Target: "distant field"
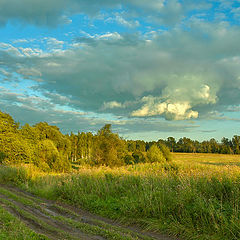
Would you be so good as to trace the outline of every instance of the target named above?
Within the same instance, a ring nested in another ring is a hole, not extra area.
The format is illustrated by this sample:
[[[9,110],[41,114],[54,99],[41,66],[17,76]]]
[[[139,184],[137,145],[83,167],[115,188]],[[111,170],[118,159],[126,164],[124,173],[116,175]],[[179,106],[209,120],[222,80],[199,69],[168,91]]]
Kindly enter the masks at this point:
[[[231,165],[235,165],[240,167],[240,155],[220,154],[199,153],[172,153],[173,157],[176,162],[200,164],[213,163],[216,165],[222,165],[220,166]]]
[[[202,175],[221,176],[227,174],[230,176],[235,176],[239,174],[240,174],[240,155],[217,154],[192,153],[173,153],[172,155],[173,157],[173,161],[180,166],[182,171],[191,175],[193,174]]]

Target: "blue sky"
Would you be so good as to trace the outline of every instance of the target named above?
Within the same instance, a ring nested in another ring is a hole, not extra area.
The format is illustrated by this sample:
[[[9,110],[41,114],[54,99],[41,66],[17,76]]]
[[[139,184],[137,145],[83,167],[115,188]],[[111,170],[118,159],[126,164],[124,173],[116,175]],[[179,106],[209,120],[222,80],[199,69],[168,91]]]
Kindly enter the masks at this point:
[[[114,1],[106,0],[68,0],[0,0],[0,110],[10,114],[22,124],[28,123],[33,124],[43,121],[59,126],[63,133],[82,131],[96,131],[106,123],[111,123],[114,130],[127,139],[155,140],[172,136],[178,138],[185,136],[200,140],[214,138],[220,140],[223,136],[231,138],[235,134],[239,134],[240,110],[240,1],[215,0],[118,0]]]

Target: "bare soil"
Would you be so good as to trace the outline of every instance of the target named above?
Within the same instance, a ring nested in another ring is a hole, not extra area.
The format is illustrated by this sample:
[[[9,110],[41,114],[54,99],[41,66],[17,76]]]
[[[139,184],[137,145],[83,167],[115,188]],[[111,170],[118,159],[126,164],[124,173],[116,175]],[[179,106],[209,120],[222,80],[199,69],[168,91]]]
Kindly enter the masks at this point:
[[[16,187],[2,185],[0,186],[18,196],[33,202],[35,207],[23,203],[6,195],[0,194],[0,201],[0,205],[3,207],[13,215],[17,217],[36,233],[42,234],[53,240],[68,239],[97,240],[115,239],[106,233],[110,232],[117,232],[124,239],[139,239],[177,240],[177,239],[162,234],[145,231],[136,226],[126,226],[109,219],[90,213],[86,211],[69,205],[54,201],[47,200],[36,196],[28,192],[22,190]],[[76,222],[86,224],[87,227],[91,227],[99,229],[106,230],[103,234],[101,231],[88,231],[83,228],[79,228],[70,224],[68,220],[73,220]],[[8,205],[1,201],[3,198],[12,204]],[[27,214],[23,214],[19,209],[20,209]],[[66,220],[62,222],[61,217]]]

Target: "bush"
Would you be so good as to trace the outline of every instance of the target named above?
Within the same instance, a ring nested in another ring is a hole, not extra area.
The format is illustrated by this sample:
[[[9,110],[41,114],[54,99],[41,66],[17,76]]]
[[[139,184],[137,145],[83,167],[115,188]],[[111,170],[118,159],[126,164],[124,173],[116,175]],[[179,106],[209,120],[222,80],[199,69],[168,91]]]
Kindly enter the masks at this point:
[[[130,164],[134,164],[135,160],[133,156],[129,154],[127,154],[126,156],[125,154],[124,160],[125,164],[130,165]]]
[[[57,172],[66,172],[70,171],[71,167],[71,164],[66,155],[65,157],[63,154],[60,154],[59,156],[53,164],[53,170],[55,170]]]
[[[147,162],[147,160],[143,153],[139,151],[137,151],[132,154],[132,155],[134,159],[134,163],[136,164],[139,163],[143,163]]]
[[[17,184],[26,183],[28,180],[29,179],[28,174],[25,168],[21,167],[14,167],[2,166],[0,169],[0,183],[9,183],[9,182]]]
[[[159,149],[160,149],[163,154],[163,155],[166,160],[167,161],[171,161],[172,160],[172,156],[170,151],[168,147],[166,145],[162,144],[158,144]]]
[[[155,162],[164,162],[166,161],[166,157],[165,159],[164,155],[161,150],[157,147],[158,146],[154,144],[154,145],[151,146],[147,152],[148,161],[152,163]]]
[[[6,154],[2,152],[0,152],[0,163],[4,163],[3,162],[6,157]]]

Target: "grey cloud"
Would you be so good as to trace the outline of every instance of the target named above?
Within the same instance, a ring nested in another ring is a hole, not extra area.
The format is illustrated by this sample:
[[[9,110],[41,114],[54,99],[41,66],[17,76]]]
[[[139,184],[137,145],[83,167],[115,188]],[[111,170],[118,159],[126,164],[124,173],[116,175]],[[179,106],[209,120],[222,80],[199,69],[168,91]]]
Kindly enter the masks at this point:
[[[16,121],[22,124],[28,123],[33,125],[41,121],[45,121],[52,125],[57,125],[61,129],[63,133],[69,133],[72,131],[76,133],[79,131],[90,132],[96,133],[104,124],[109,123],[113,125],[113,130],[124,136],[130,133],[140,133],[146,131],[153,131],[159,134],[159,137],[162,132],[188,132],[194,129],[198,128],[198,126],[190,123],[167,123],[162,120],[152,119],[147,119],[139,121],[138,119],[116,118],[111,120],[106,120],[104,116],[98,115],[93,116],[78,112],[69,110],[65,110],[56,108],[57,105],[50,102],[50,99],[44,99],[40,97],[27,97],[22,94],[14,93],[3,88],[0,88],[0,110],[12,115]]]
[[[174,123],[170,122],[166,123],[166,122],[162,120],[150,119],[142,120],[140,121],[136,119],[126,121],[125,125],[121,126],[121,128],[119,128],[119,132],[120,130],[122,134],[132,133],[151,132],[153,131],[161,133],[162,132],[189,132],[193,130],[198,129],[199,126],[194,124],[188,123]]]
[[[88,127],[93,119],[89,117],[89,118],[83,113],[75,111],[60,109],[57,104],[52,103],[52,101],[48,99],[34,96],[28,96],[21,94],[14,93],[4,88],[0,88],[0,107],[1,111],[8,112],[13,116],[15,120],[21,122],[22,124],[26,123],[35,124],[41,121],[45,121],[51,124],[55,125],[59,125],[66,133],[72,131],[70,130],[76,131],[84,129],[84,131],[88,131]]]
[[[230,106],[227,108],[227,112],[240,112],[240,106]]]
[[[98,36],[94,38],[80,38],[76,39],[77,46],[56,52],[44,53],[37,55],[26,56],[13,46],[0,50],[0,61],[5,68],[35,81],[42,81],[36,83],[35,90],[40,91],[44,94],[49,93],[69,98],[67,105],[73,108],[98,113],[110,113],[120,116],[136,116],[143,117],[162,116],[169,120],[177,120],[201,117],[212,111],[224,112],[229,106],[238,106],[240,102],[240,46],[238,42],[240,31],[237,27],[231,26],[225,23],[213,24],[193,21],[189,24],[191,31],[186,31],[178,28],[155,35],[148,39],[139,34],[122,35],[116,38],[102,38]],[[40,75],[33,77],[33,73],[42,73]],[[56,97],[48,95],[50,99]],[[20,69],[25,69],[21,73]]]
[[[186,13],[194,9],[200,9],[207,4],[202,4],[197,1],[192,1],[186,0],[182,2],[175,0],[116,0],[115,1],[109,0],[101,0],[103,1],[93,0],[89,1],[83,0],[50,0],[52,1],[44,0],[1,0],[0,3],[0,24],[3,25],[12,20],[19,20],[24,23],[46,26],[56,26],[59,24],[71,23],[70,17],[74,14],[84,13],[90,16],[97,16],[100,10],[104,8],[106,9],[119,8],[127,8],[129,12],[129,16],[133,16],[142,17],[149,20],[150,22],[154,21],[162,24],[171,25],[175,25],[185,17]],[[124,23],[131,27],[138,24],[126,20]]]
[[[16,0],[0,0],[0,16],[1,14],[0,23],[5,24],[10,20],[20,20],[31,24],[42,25],[55,25],[59,23],[65,23],[66,19],[63,15],[63,11],[66,6],[62,0],[55,0],[51,1],[41,0],[34,1],[28,0],[22,0],[21,2]]]
[[[217,131],[218,130],[202,130],[199,132],[206,133],[213,133]]]

